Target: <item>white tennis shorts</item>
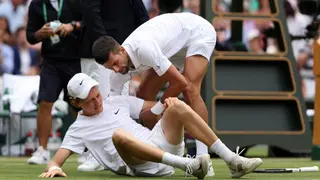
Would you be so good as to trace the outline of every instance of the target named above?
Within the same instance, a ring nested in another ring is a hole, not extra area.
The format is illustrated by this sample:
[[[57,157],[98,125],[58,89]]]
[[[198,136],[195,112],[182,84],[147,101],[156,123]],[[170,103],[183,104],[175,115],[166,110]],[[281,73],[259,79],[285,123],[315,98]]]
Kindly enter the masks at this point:
[[[195,55],[200,55],[204,57],[209,61],[210,61],[210,59],[216,44],[216,32],[214,28],[209,22],[205,22],[198,26],[198,27],[191,31],[190,36],[187,42],[186,43],[185,48],[182,49],[177,53],[171,57],[169,59],[176,68],[181,72],[183,72],[186,59],[188,57]]]
[[[157,124],[153,128],[149,137],[145,142],[153,146],[161,149],[166,152],[168,152],[175,155],[182,156],[184,155],[185,144],[183,139],[180,144],[176,145],[173,145],[169,143],[166,139],[161,126],[161,120],[159,120]],[[170,176],[174,174],[174,168],[171,166],[166,165],[161,163],[147,162],[146,163],[138,165],[132,166],[130,166],[132,173],[131,175],[136,176]]]

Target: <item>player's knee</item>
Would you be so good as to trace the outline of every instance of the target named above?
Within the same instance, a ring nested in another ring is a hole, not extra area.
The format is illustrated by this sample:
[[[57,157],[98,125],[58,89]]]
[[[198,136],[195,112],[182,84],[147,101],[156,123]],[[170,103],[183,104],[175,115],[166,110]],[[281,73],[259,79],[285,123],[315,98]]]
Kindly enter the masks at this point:
[[[114,144],[114,145],[118,147],[123,145],[127,143],[125,142],[128,141],[127,138],[125,131],[122,129],[118,129],[116,130],[115,130],[114,134],[113,132],[112,140]]]
[[[188,111],[188,107],[190,107],[182,101],[179,101],[179,103],[176,103],[167,108],[165,112],[166,114],[172,117],[178,117],[185,115]],[[176,118],[178,119],[180,118]]]

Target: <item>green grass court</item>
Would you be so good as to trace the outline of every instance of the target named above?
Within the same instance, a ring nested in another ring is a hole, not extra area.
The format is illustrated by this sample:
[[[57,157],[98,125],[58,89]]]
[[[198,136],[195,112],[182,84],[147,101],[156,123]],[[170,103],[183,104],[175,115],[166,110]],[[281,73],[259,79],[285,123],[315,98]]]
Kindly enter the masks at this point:
[[[46,167],[43,165],[27,165],[26,162],[27,158],[23,157],[16,158],[12,158],[0,157],[0,180],[24,180],[41,179],[37,177],[43,170]],[[68,175],[67,180],[103,180],[109,179],[113,180],[132,179],[141,179],[132,177],[118,176],[109,171],[91,172],[76,172],[77,165],[78,165],[76,155],[66,162],[63,168]],[[254,179],[261,180],[320,180],[320,172],[313,172],[311,173],[298,173],[276,174],[249,174],[241,179],[254,180]],[[311,166],[320,165],[320,163],[316,161],[311,161],[310,158],[287,159],[281,158],[264,158],[264,163],[260,168],[271,168],[292,167]],[[231,179],[227,167],[223,161],[219,159],[213,159],[213,165],[216,175],[212,178],[205,178],[208,179]],[[177,170],[175,175],[171,177],[163,178],[155,178],[158,179],[195,179],[195,177],[184,177],[184,172],[180,170]],[[143,179],[156,179],[154,178],[140,178]]]
[[[29,157],[0,157],[0,180],[27,180],[40,179],[39,176],[46,166],[44,165],[27,165],[26,162]],[[175,175],[171,177],[161,178],[152,178],[130,177],[116,175],[109,171],[91,172],[77,172],[77,166],[79,165],[77,161],[78,155],[72,155],[62,167],[68,176],[67,179],[70,180],[107,180],[142,179],[148,180],[149,179],[197,179],[194,177],[185,177],[183,171],[177,169]],[[309,158],[266,158],[267,154],[266,146],[258,146],[249,149],[246,155],[251,157],[258,156],[263,158],[264,164],[259,168],[289,168],[309,166],[320,166],[320,161],[313,161]],[[249,174],[240,179],[253,180],[320,180],[320,170],[319,172],[303,173],[272,174]],[[229,175],[229,171],[225,163],[220,159],[212,158],[215,175],[213,178],[205,178],[208,179],[231,179]]]
[[[18,157],[14,158],[4,157],[0,157],[0,180],[27,180],[40,179],[38,177],[46,166],[44,165],[27,165],[26,163],[27,157]],[[70,158],[69,158],[63,167],[63,169],[66,173],[68,175],[67,180],[107,180],[142,179],[197,179],[194,177],[185,177],[184,172],[178,169],[177,170],[175,175],[171,177],[161,178],[146,178],[130,177],[120,176],[116,175],[109,171],[91,172],[77,172],[77,155],[74,155]],[[288,173],[286,174],[259,174],[253,173],[245,176],[240,179],[251,180],[320,180],[320,171],[318,172]],[[320,161],[313,161],[309,158],[263,158],[264,164],[259,168],[291,168],[309,166],[320,166]],[[229,175],[229,171],[225,163],[220,159],[216,159],[212,159],[215,172],[216,175],[212,178],[205,178],[208,179],[217,179],[222,180],[227,179],[231,179]],[[249,149],[246,156],[259,156],[266,157],[267,152],[265,146],[260,146],[253,148]]]

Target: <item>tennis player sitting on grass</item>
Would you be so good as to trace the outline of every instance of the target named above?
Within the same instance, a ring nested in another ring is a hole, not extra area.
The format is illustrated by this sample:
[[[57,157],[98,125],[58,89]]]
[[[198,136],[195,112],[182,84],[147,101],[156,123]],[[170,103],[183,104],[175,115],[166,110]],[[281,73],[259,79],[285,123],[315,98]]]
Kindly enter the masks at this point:
[[[169,176],[175,173],[173,167],[181,169],[192,175],[202,179],[206,176],[209,166],[210,157],[207,153],[194,159],[182,157],[184,150],[184,128],[194,137],[204,143],[214,152],[225,160],[231,172],[231,177],[238,178],[251,172],[262,164],[262,160],[258,158],[249,159],[241,156],[229,150],[218,138],[202,119],[186,104],[176,98],[167,98],[165,101],[165,110],[162,117],[151,131],[136,122],[131,118],[143,118],[145,113],[150,113],[150,109],[157,102],[150,102],[131,96],[116,96],[108,97],[103,103],[98,87],[98,83],[87,75],[82,73],[77,73],[68,83],[68,92],[72,99],[73,103],[83,109],[79,113],[77,119],[69,128],[65,136],[61,146],[44,172],[39,177],[67,176],[60,168],[72,152],[81,154],[86,147],[99,162],[115,173],[121,175],[144,176]]]

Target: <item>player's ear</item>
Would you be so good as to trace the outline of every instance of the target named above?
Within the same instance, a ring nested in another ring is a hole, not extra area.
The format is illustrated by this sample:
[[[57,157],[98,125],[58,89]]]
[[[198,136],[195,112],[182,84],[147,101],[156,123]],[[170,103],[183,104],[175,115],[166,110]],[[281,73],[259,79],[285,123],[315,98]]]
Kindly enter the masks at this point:
[[[124,47],[123,46],[119,46],[119,52],[123,54],[125,52],[126,52]]]
[[[75,107],[80,108],[80,99],[75,99],[71,97],[70,98],[70,104]]]

